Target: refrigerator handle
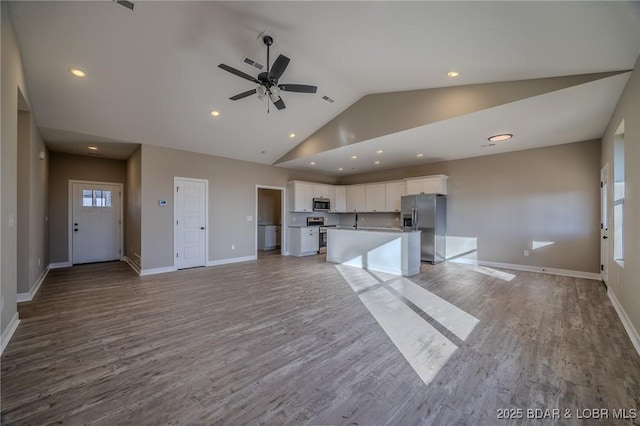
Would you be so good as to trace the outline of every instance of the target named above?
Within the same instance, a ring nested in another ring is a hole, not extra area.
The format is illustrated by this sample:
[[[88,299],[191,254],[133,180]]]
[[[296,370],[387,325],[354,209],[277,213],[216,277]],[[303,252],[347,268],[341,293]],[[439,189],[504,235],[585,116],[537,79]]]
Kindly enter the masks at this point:
[[[413,230],[417,230],[418,228],[418,211],[416,207],[412,208],[412,226]]]

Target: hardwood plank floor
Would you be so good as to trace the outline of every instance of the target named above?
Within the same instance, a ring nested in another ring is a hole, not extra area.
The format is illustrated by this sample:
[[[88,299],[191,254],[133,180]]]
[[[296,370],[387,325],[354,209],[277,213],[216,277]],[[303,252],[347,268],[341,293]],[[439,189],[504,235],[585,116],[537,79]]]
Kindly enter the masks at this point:
[[[139,277],[123,262],[87,265],[51,271],[33,302],[19,304],[21,323],[1,358],[2,424],[54,424],[295,424],[428,425],[542,423],[526,419],[526,408],[571,410],[573,419],[546,420],[543,424],[583,424],[576,409],[640,409],[640,356],[636,353],[600,283],[595,281],[516,271],[487,275],[468,265],[446,263],[424,269],[403,292],[396,277],[340,272],[340,266],[324,263],[324,256],[293,258],[266,253],[256,261]],[[429,298],[409,306],[457,347],[426,385],[386,332],[399,333],[392,327],[383,329],[361,300],[364,294],[368,301],[381,287],[403,302],[427,290]],[[461,311],[458,317],[478,319],[459,337],[449,330],[443,313],[426,313],[433,301],[440,311],[450,305]],[[497,409],[525,409],[522,421],[498,420]],[[640,425],[638,418],[618,422]],[[501,278],[513,273],[511,282]]]

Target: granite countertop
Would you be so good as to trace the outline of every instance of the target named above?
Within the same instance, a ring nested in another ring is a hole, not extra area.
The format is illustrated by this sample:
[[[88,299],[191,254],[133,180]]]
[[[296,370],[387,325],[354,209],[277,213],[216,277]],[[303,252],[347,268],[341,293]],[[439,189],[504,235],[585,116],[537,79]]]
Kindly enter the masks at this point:
[[[359,231],[378,232],[399,233],[419,232],[420,231],[406,230],[401,228],[385,227],[361,227],[355,228],[347,226],[339,226],[332,228],[328,229],[344,230]]]

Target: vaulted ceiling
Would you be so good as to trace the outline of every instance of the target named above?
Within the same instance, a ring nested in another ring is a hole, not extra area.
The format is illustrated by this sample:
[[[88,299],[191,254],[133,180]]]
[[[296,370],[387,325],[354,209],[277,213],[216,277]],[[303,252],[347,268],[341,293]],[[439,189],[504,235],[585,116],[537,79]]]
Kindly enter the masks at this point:
[[[337,176],[437,160],[460,158],[597,138],[602,134],[640,50],[640,2],[136,2],[133,11],[110,1],[68,2],[11,2],[10,8],[30,90],[32,109],[43,136],[53,150],[80,153],[90,144],[102,145],[106,156],[126,156],[134,144],[150,144],[299,169],[307,169]],[[241,61],[245,57],[266,64],[266,49],[258,35],[265,30],[273,36],[272,59],[281,53],[292,59],[280,82],[318,85],[317,94],[283,93],[286,109],[280,111],[253,96],[235,102],[228,97],[255,88],[255,84],[217,68],[221,62],[254,76],[260,71]],[[489,135],[504,132],[516,135],[508,144],[485,147]],[[551,90],[540,90],[549,77],[568,77]],[[70,67],[80,68],[88,74],[82,80],[68,73]],[[423,112],[425,116],[399,126],[405,116]],[[570,76],[612,72],[582,79]],[[502,101],[480,102],[474,96],[490,100],[497,96]],[[456,78],[446,76],[452,70],[461,73]],[[323,95],[336,100],[332,104],[322,99]]]

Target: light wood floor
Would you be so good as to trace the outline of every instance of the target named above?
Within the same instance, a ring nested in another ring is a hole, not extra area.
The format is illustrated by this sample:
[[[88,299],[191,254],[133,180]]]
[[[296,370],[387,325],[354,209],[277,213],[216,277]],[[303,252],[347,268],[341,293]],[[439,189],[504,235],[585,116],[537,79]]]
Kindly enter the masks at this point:
[[[2,424],[231,424],[325,424],[396,425],[513,424],[496,418],[497,409],[611,409],[640,407],[640,356],[635,352],[600,282],[517,271],[511,282],[474,271],[470,266],[446,263],[427,269],[411,280],[480,320],[440,371],[428,386],[423,383],[339,272],[321,256],[299,259],[264,253],[257,261],[139,278],[125,263],[93,264],[51,271],[33,302],[19,305],[21,323],[1,358]]]

